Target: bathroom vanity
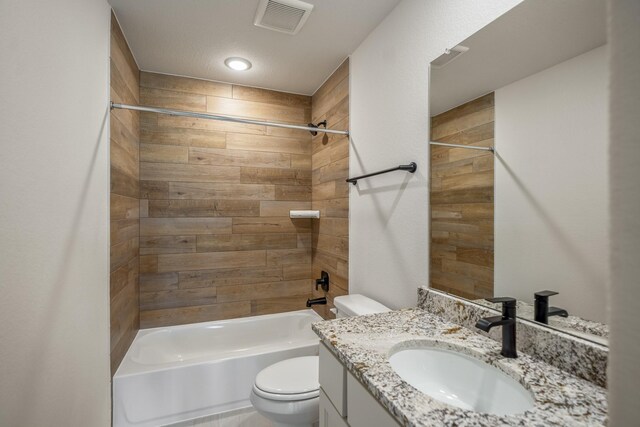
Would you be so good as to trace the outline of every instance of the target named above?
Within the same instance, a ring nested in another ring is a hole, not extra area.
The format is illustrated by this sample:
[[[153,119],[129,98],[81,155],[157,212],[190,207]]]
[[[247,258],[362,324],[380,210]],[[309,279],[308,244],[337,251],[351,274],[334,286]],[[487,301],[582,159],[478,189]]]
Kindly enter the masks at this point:
[[[312,328],[321,337],[320,356],[320,427],[397,426],[435,426],[458,425],[490,426],[501,425],[594,426],[605,424],[607,417],[606,389],[523,352],[516,358],[505,358],[500,355],[500,343],[470,328],[445,320],[447,313],[438,314],[418,308],[317,323]],[[423,375],[434,375],[431,382],[443,382],[441,389],[464,390],[469,375],[456,375],[456,371],[463,372],[465,363],[471,363],[488,378],[506,382],[494,387],[467,387],[479,391],[475,396],[462,393],[437,396],[425,383]],[[440,363],[439,368],[446,375],[424,372],[411,366],[416,357],[429,357],[442,352],[447,353],[445,358],[431,359],[429,363]],[[499,394],[502,386],[507,387],[507,393]],[[393,361],[401,355],[401,364]]]
[[[351,427],[379,425],[384,426],[395,426],[399,425],[395,419],[354,376],[327,345],[321,345],[319,354],[320,358],[320,427]]]

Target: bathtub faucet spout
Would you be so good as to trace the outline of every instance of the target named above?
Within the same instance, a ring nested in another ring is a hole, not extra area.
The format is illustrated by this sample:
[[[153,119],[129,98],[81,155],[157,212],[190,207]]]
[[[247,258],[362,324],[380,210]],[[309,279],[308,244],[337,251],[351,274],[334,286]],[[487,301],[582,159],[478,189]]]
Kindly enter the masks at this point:
[[[326,297],[321,297],[320,298],[308,299],[305,306],[310,307],[313,305],[323,305],[327,304],[327,302]]]

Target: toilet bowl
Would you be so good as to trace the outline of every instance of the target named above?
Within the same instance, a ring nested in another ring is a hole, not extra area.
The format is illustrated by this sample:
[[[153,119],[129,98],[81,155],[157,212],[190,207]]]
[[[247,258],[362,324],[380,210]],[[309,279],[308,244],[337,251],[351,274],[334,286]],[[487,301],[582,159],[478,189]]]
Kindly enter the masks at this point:
[[[319,407],[318,356],[307,356],[288,359],[271,365],[258,373],[253,388],[250,399],[256,411],[272,421],[275,427],[294,426],[311,426],[318,421]]]
[[[307,356],[283,360],[267,367],[257,374],[250,399],[257,412],[272,421],[274,427],[309,427],[318,425],[319,417],[319,356]],[[362,295],[354,294],[334,298],[334,303],[339,317],[348,317],[390,311],[387,307]]]

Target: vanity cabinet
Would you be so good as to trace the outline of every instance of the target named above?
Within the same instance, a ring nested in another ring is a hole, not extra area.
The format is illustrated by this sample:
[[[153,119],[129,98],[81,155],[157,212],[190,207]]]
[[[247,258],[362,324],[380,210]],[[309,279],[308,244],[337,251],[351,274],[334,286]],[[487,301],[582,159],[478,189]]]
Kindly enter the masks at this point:
[[[330,351],[325,345],[321,343],[319,351],[320,413],[320,427],[396,427],[400,425],[389,413],[365,388]]]
[[[320,412],[320,416],[319,427],[349,427],[349,425],[344,417],[340,415],[335,407],[329,399],[324,391],[321,388],[320,393],[320,398],[319,402]]]

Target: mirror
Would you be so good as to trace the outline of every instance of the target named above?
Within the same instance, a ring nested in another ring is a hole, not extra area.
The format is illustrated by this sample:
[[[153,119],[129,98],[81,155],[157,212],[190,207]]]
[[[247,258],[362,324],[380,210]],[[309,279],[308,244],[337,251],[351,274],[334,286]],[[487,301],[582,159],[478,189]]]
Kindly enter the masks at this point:
[[[494,307],[486,298],[508,296],[518,298],[518,315],[600,343],[607,343],[608,329],[605,323],[608,246],[608,95],[607,91],[608,67],[604,0],[526,0],[431,62],[430,89],[431,133],[431,198],[430,287]]]

